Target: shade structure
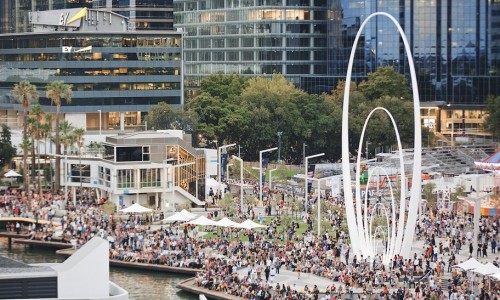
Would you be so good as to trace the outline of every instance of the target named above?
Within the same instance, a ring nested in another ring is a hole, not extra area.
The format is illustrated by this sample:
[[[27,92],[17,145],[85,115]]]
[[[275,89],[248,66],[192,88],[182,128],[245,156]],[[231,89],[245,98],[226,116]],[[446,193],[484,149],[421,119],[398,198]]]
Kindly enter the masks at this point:
[[[191,220],[196,218],[199,216],[190,212],[185,209],[184,209],[182,210],[181,210],[180,214],[181,214],[187,217]]]
[[[473,258],[470,258],[470,259],[466,261],[454,266],[462,269],[466,271],[472,270],[480,267],[484,265]]]
[[[249,219],[246,220],[240,224],[233,227],[248,229],[263,228],[267,227],[267,226],[259,224]]]
[[[208,178],[210,179],[207,179],[205,185],[206,183],[206,188],[210,188],[217,189],[220,187],[220,183],[216,180],[212,178]]]
[[[149,213],[153,211],[154,210],[145,207],[139,204],[136,203],[124,209],[120,210],[121,212],[126,213]]]
[[[236,227],[241,224],[229,219],[226,217],[218,221],[217,222],[217,226],[226,227]]]
[[[491,275],[495,274],[500,273],[500,268],[497,267],[490,262],[488,263],[483,265],[479,267],[472,270],[470,271],[484,275]]]
[[[166,222],[183,222],[191,220],[193,218],[188,218],[188,217],[184,215],[179,212],[175,214],[164,219],[163,221]]]
[[[495,172],[500,173],[500,150],[494,153],[494,154],[482,161],[478,161],[474,163],[477,169],[480,169],[491,172]]]
[[[500,280],[500,273],[497,273],[489,276],[497,280]]]
[[[192,220],[198,217],[198,215],[192,213],[184,209],[182,211],[175,213],[175,214],[164,219],[163,221],[168,222],[183,222]]]
[[[186,224],[196,225],[205,226],[214,226],[218,225],[216,221],[209,219],[204,216],[200,216],[200,217],[185,223]]]
[[[23,175],[21,175],[15,171],[13,170],[9,170],[8,172],[4,174],[4,177],[20,177]]]

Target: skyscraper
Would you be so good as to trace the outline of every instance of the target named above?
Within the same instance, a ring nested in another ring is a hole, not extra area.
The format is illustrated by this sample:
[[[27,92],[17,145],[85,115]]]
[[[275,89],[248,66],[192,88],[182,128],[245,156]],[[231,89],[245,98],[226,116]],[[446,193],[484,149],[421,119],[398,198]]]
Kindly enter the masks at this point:
[[[281,73],[291,81],[298,84],[302,75],[326,75],[326,44],[327,22],[326,0],[183,0],[174,0],[175,12],[175,26],[184,31],[185,51],[186,84],[192,88],[196,88],[203,77],[217,72],[269,76],[274,73]]]

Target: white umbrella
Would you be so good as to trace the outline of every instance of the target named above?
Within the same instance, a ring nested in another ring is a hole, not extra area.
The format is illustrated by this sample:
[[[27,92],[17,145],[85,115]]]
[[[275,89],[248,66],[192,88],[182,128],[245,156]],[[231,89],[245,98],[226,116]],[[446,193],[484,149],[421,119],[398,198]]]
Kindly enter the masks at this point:
[[[267,227],[267,226],[256,223],[249,219],[246,220],[240,224],[234,227],[248,229],[263,228]]]
[[[8,172],[4,174],[4,177],[18,177],[23,176],[13,170],[9,170]]]
[[[205,217],[206,216],[200,216],[198,218],[188,222],[185,223],[188,224],[204,226],[216,226],[217,224],[218,223],[214,221]]]
[[[497,273],[489,276],[497,280],[500,280],[500,273]]]
[[[136,203],[124,209],[120,210],[121,212],[126,213],[149,213],[153,211],[153,210],[140,205]]]
[[[500,273],[500,268],[497,267],[490,262],[488,263],[483,265],[479,267],[472,270],[470,271],[484,275],[490,275]]]
[[[229,219],[226,217],[218,221],[217,222],[217,226],[226,227],[236,227],[241,224]]]
[[[470,259],[466,261],[454,266],[462,269],[466,271],[472,270],[477,268],[483,266],[483,264],[479,262],[475,259],[474,258],[470,258]]]

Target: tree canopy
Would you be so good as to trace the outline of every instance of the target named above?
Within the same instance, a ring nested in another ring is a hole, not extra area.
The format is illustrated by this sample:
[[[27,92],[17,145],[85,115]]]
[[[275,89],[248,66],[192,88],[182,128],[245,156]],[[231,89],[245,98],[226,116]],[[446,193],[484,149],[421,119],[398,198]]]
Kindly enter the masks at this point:
[[[306,155],[325,152],[325,159],[334,161],[340,158],[341,142],[348,142],[352,154],[357,153],[361,131],[366,118],[371,110],[379,106],[387,108],[395,118],[404,146],[413,146],[413,107],[411,90],[405,76],[394,71],[392,67],[381,67],[377,72],[369,74],[368,79],[358,85],[352,83],[351,88],[349,113],[350,141],[341,141],[341,123],[344,87],[344,82],[340,82],[335,90],[330,94],[315,95],[306,93],[287,80],[282,75],[276,74],[269,78],[216,74],[203,79],[198,95],[187,102],[185,109],[193,118],[193,130],[202,137],[209,148],[224,144],[235,143],[242,147],[242,156],[247,160],[257,160],[260,150],[278,146],[277,132],[281,132],[281,158],[290,163],[301,163],[303,155],[303,145],[306,144]],[[395,132],[389,117],[383,112],[379,111],[374,113],[368,125],[365,141],[370,141],[370,151],[373,152],[374,147],[388,147],[396,144]],[[148,119],[156,114],[160,121],[167,124],[171,123],[170,119],[174,114],[172,109],[163,105],[157,105],[149,112]],[[273,160],[277,159],[277,151],[267,155]],[[423,129],[423,135],[428,136],[429,132]]]
[[[487,101],[487,110],[489,114],[487,118],[486,119],[486,126],[488,131],[491,132],[494,139],[500,139],[500,97],[490,97]]]

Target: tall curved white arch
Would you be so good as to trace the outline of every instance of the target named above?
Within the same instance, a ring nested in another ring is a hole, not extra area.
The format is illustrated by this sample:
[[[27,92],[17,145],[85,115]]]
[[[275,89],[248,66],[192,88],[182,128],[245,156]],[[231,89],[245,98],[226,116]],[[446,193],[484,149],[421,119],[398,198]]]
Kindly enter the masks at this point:
[[[415,227],[421,190],[421,149],[420,104],[416,74],[413,60],[409,43],[403,30],[395,18],[391,15],[385,12],[377,12],[368,16],[361,25],[357,33],[351,52],[347,71],[343,103],[342,126],[342,162],[343,177],[344,195],[346,209],[346,215],[352,247],[355,254],[361,254],[362,244],[366,237],[366,229],[363,229],[362,220],[356,217],[354,209],[352,190],[352,184],[350,176],[349,155],[349,145],[348,120],[350,87],[355,53],[360,36],[366,25],[373,17],[380,16],[384,16],[391,20],[396,27],[403,41],[407,55],[410,71],[413,97],[414,111],[414,157],[412,183],[407,221],[403,233],[401,249],[399,254],[406,258],[409,258]]]
[[[400,169],[401,170],[400,185],[402,188],[405,184],[405,179],[404,175],[405,173],[404,160],[401,141],[399,131],[395,120],[390,111],[382,107],[373,108],[367,117],[363,126],[360,138],[358,151],[356,171],[356,178],[360,178],[360,166],[362,149],[364,138],[368,123],[374,113],[380,110],[386,113],[389,117],[393,126],[396,135],[399,153]],[[400,192],[400,212],[398,224],[398,231],[396,236],[395,247],[394,249],[399,253],[399,249],[401,248],[404,225],[404,216],[406,204],[405,205],[406,197],[406,188]],[[356,179],[356,205],[358,216],[358,221],[361,217],[360,190],[360,181]],[[364,222],[358,222],[358,229],[360,233],[364,233],[368,225],[366,215],[365,215]],[[394,208],[395,208],[393,196],[392,199],[393,214],[395,214]],[[360,236],[360,240],[365,240],[367,237]],[[365,213],[367,210],[365,201]]]

